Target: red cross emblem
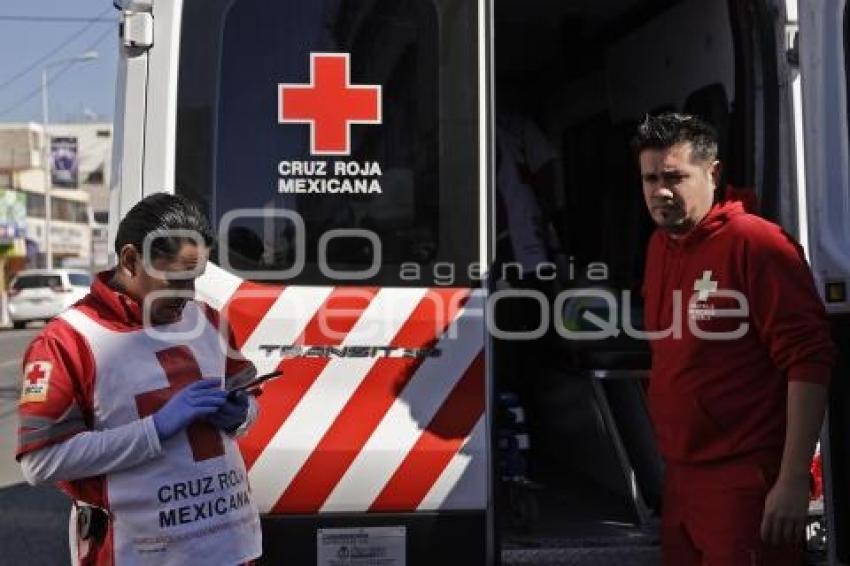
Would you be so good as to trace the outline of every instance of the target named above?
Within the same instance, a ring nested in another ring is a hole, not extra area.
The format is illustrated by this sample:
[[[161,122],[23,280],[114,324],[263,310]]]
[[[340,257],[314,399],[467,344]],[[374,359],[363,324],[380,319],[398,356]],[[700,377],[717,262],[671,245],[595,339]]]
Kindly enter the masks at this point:
[[[36,385],[39,380],[43,379],[46,375],[44,370],[39,363],[36,363],[31,366],[29,371],[25,377],[31,385]]]
[[[25,364],[23,371],[21,402],[43,402],[47,400],[48,390],[50,377],[52,370],[52,362],[43,361],[36,361]]]
[[[202,374],[195,358],[190,349],[185,346],[177,346],[157,352],[156,355],[165,373],[169,383],[169,387],[143,393],[135,397],[139,417],[143,418],[158,411],[173,395],[191,383],[200,379]],[[194,461],[201,461],[224,455],[223,443],[219,431],[206,422],[196,421],[186,428],[186,432],[193,455]]]
[[[280,123],[309,123],[311,135],[311,153],[318,155],[349,155],[351,151],[350,142],[351,124],[381,124],[381,85],[350,85],[350,62],[348,53],[311,53],[311,82],[307,84],[278,84],[278,119]]]

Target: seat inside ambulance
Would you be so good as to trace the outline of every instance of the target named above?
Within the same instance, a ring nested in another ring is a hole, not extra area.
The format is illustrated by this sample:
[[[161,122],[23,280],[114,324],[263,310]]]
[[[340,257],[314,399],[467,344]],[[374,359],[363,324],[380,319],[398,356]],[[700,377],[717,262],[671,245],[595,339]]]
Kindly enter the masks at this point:
[[[760,169],[767,142],[756,140],[756,123],[763,119],[770,94],[756,93],[755,83],[770,70],[757,47],[762,39],[755,23],[766,8],[762,2],[593,0],[497,0],[494,4],[494,70],[496,141],[496,287],[540,290],[554,303],[553,323],[574,330],[598,330],[585,316],[586,312],[610,321],[610,304],[593,296],[574,297],[559,304],[552,299],[561,291],[590,288],[607,290],[618,298],[618,325],[626,310],[635,328],[641,329],[641,292],[645,247],[653,228],[643,201],[637,163],[629,144],[638,123],[646,115],[669,111],[688,112],[708,119],[718,130],[723,171],[721,197],[745,198],[749,207],[758,206],[754,187],[771,182],[769,168]],[[636,544],[656,545],[663,465],[654,442],[644,394],[650,365],[648,343],[625,334],[602,340],[574,341],[550,330],[534,341],[494,340],[500,480],[496,497],[502,543],[508,548],[532,548],[543,540],[569,546],[602,544],[625,537]],[[539,323],[539,304],[524,298],[508,303],[495,313],[500,327],[525,328]],[[557,278],[522,277],[523,254],[539,259],[540,251],[527,243],[535,233]],[[537,203],[525,217],[536,229],[512,234],[526,205],[513,206],[530,195]],[[505,172],[505,159],[514,160],[514,170]]]

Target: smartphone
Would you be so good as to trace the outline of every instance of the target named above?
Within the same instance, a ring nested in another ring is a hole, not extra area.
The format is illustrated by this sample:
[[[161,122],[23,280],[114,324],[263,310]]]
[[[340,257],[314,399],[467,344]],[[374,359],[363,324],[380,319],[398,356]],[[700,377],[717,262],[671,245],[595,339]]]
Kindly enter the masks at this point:
[[[253,388],[264,382],[277,377],[283,374],[282,370],[278,369],[271,372],[245,379],[241,379],[238,377],[230,380],[226,387],[226,392],[231,393],[237,391],[249,389]]]

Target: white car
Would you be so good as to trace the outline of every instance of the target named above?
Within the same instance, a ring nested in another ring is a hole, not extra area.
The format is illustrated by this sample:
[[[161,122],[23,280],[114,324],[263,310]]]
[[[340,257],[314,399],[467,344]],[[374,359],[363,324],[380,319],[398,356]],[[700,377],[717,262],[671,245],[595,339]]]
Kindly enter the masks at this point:
[[[68,269],[30,269],[19,272],[12,281],[8,291],[8,315],[15,329],[24,328],[27,322],[39,320],[48,320],[59,314],[85,296],[89,291],[92,279],[90,274],[84,270]]]

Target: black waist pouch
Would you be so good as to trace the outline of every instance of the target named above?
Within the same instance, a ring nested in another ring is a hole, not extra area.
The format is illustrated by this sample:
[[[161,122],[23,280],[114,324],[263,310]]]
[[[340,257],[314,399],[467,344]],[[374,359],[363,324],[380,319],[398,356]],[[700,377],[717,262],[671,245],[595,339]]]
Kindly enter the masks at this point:
[[[87,505],[77,505],[77,532],[81,540],[91,540],[99,544],[103,541],[108,528],[109,516],[107,512],[103,509],[98,507]]]

